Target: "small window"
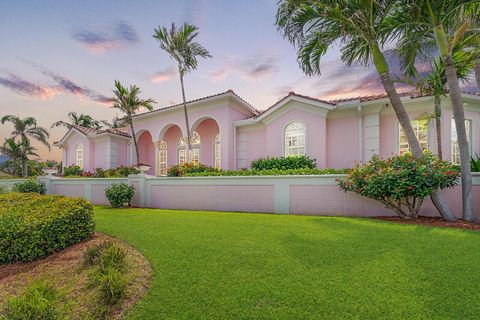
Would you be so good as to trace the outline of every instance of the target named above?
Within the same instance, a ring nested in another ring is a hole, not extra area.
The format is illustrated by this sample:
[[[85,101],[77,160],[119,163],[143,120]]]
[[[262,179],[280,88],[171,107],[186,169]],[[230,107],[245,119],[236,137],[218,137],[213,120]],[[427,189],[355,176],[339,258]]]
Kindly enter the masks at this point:
[[[159,153],[158,157],[159,161],[159,175],[162,176],[166,176],[167,174],[167,144],[165,141],[161,141],[159,148]]]
[[[306,154],[305,149],[305,127],[302,123],[298,122],[291,122],[285,129],[284,135],[285,145],[285,157],[292,156],[300,156]]]
[[[189,153],[189,159],[190,163],[197,164],[199,163],[200,153],[200,146],[201,140],[200,136],[198,132],[194,131],[190,139],[191,149]],[[186,164],[186,143],[187,139],[184,137],[180,137],[177,143],[178,153],[178,164]]]
[[[455,121],[453,118],[451,121],[451,159],[452,163],[459,164],[460,164],[460,153],[459,148],[456,128]],[[471,148],[472,142],[471,144],[472,136],[472,120],[465,120],[465,122],[466,134],[469,147],[469,153],[471,156]]]
[[[84,167],[84,159],[83,148],[83,144],[77,144],[76,149],[76,157],[75,164],[81,168],[82,170]]]
[[[428,120],[411,120],[411,124],[422,149],[427,151],[428,147]],[[399,125],[399,155],[409,151],[409,146],[407,138],[401,125]]]
[[[220,141],[221,143],[220,137],[220,133],[219,133],[215,136],[214,145],[214,167],[218,169],[220,169],[221,165],[221,156]]]

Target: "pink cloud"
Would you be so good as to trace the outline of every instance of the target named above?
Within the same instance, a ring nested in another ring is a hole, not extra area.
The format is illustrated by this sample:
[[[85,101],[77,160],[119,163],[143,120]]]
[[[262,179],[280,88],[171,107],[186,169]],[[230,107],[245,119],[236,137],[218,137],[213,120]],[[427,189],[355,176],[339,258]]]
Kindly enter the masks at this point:
[[[157,72],[153,75],[150,78],[151,82],[156,83],[158,83],[168,81],[176,77],[177,74],[175,68],[171,67]]]

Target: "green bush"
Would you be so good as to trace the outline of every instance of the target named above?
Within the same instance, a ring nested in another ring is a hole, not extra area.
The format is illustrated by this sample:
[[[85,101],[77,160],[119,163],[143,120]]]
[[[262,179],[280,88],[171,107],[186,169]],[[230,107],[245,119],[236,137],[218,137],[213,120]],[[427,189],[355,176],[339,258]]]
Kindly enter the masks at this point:
[[[125,251],[121,248],[110,243],[110,245],[105,246],[100,255],[97,263],[99,268],[103,272],[109,268],[113,268],[123,272],[126,270],[126,255]]]
[[[395,211],[400,217],[408,219],[416,218],[424,198],[438,190],[455,186],[458,181],[459,168],[447,161],[441,160],[427,151],[423,158],[417,159],[408,153],[399,156],[395,156],[385,159],[375,156],[365,165],[356,164],[346,178],[339,180],[340,188],[346,192],[350,191],[381,202],[387,207]]]
[[[316,160],[312,159],[307,156],[290,156],[288,157],[272,157],[260,158],[255,160],[251,162],[251,169],[256,171],[265,170],[284,170],[307,169],[312,169],[316,168]]]
[[[105,241],[95,245],[91,246],[86,249],[83,253],[83,260],[82,265],[85,267],[90,267],[98,263],[98,259],[99,259],[102,253],[107,247],[112,245],[112,243],[107,241]]]
[[[474,158],[472,155],[470,162],[471,168],[471,172],[480,172],[480,157],[477,153]]]
[[[101,168],[96,168],[94,174],[93,172],[93,177],[98,178],[108,178],[123,177],[127,177],[132,174],[139,174],[140,172],[139,168],[133,167],[121,166],[119,167],[106,170],[105,170]]]
[[[33,179],[30,179],[22,182],[15,183],[12,189],[13,192],[24,193],[34,193],[45,194],[46,192],[46,185]]]
[[[5,194],[9,192],[10,192],[9,188],[5,185],[0,185],[0,194]]]
[[[70,165],[72,166],[67,166],[63,168],[63,176],[67,177],[68,176],[80,176],[85,172],[77,165]]]
[[[25,292],[20,295],[7,300],[4,309],[0,314],[0,319],[5,320],[55,320],[61,318],[61,312],[59,309],[59,296],[54,287],[46,282],[34,282],[27,288]]]
[[[106,196],[110,203],[112,207],[116,208],[120,208],[126,204],[131,205],[131,201],[133,197],[135,192],[135,188],[131,185],[121,182],[123,183],[114,183],[109,187],[105,190]]]
[[[68,247],[91,236],[94,231],[93,208],[91,204],[83,199],[54,195],[42,195],[31,193],[8,193],[0,196],[0,264],[32,261]]]
[[[187,163],[185,164],[179,165],[175,165],[169,168],[167,174],[168,176],[173,177],[179,177],[193,175],[201,173],[215,172],[219,172],[221,170],[201,164],[195,164]]]

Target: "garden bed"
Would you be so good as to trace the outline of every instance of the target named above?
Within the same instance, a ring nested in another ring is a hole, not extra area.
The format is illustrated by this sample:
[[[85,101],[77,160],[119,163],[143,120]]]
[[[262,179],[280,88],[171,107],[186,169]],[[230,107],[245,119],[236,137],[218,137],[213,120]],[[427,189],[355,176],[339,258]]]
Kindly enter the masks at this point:
[[[0,311],[3,307],[6,298],[20,293],[34,281],[45,280],[52,284],[60,293],[60,299],[62,303],[64,316],[69,319],[95,319],[94,310],[98,307],[94,291],[87,286],[89,269],[82,266],[83,253],[87,248],[105,241],[112,242],[126,251],[127,255],[128,268],[127,273],[128,285],[125,299],[119,306],[115,307],[108,318],[115,319],[122,319],[127,312],[145,293],[149,284],[152,272],[149,264],[142,255],[131,247],[120,241],[102,234],[95,234],[92,238],[72,246],[43,259],[28,263],[20,263],[0,266]]]
[[[439,217],[431,217],[421,216],[414,220],[406,220],[399,217],[387,217],[378,217],[374,219],[377,219],[386,221],[395,222],[409,224],[416,224],[432,226],[439,227],[443,227],[464,229],[471,230],[480,231],[480,224],[471,222],[467,222],[462,220],[458,220],[453,222],[451,221],[447,221]]]

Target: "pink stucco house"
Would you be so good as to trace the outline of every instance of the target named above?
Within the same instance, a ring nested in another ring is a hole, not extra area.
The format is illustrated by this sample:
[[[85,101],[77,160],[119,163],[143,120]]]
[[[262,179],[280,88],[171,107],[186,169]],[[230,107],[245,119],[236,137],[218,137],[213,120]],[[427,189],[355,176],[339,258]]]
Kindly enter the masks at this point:
[[[408,145],[386,95],[371,96],[327,101],[305,96],[291,92],[267,109],[260,112],[232,91],[232,90],[187,102],[192,135],[191,141],[190,160],[224,169],[234,169],[248,168],[251,161],[260,157],[271,156],[307,155],[316,159],[318,168],[336,168],[351,167],[357,161],[367,161],[375,154],[385,157],[408,150]],[[88,172],[98,167],[106,169],[122,165],[131,165],[139,162],[151,164],[151,169],[148,173],[152,175],[165,175],[168,167],[185,161],[186,130],[182,106],[178,104],[136,115],[133,119],[139,146],[140,159],[136,159],[130,132],[117,130],[96,130],[73,126],[57,144],[63,151],[63,164],[68,165],[77,164]],[[437,148],[435,126],[431,121],[423,120],[425,115],[433,113],[433,97],[404,93],[402,98],[422,146],[436,152]],[[472,155],[480,152],[480,96],[464,93],[462,97],[464,102],[468,135]],[[458,148],[450,101],[447,96],[442,101],[442,135],[443,157],[454,162],[459,160]]]

